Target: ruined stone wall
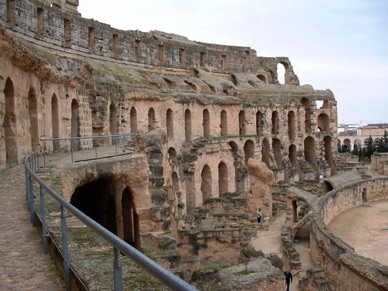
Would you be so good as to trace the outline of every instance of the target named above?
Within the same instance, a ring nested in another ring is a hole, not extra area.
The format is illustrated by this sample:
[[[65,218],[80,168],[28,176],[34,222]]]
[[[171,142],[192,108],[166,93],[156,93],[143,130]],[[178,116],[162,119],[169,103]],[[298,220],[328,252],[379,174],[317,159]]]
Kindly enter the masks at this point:
[[[386,283],[388,274],[378,262],[359,256],[355,250],[341,240],[337,238],[327,229],[326,225],[335,217],[342,212],[359,205],[366,201],[374,201],[388,198],[387,189],[388,178],[378,178],[351,184],[343,188],[329,192],[323,197],[319,201],[314,207],[315,208],[310,230],[310,244],[311,254],[314,264],[324,269],[326,278],[339,290],[385,290],[387,287]]]

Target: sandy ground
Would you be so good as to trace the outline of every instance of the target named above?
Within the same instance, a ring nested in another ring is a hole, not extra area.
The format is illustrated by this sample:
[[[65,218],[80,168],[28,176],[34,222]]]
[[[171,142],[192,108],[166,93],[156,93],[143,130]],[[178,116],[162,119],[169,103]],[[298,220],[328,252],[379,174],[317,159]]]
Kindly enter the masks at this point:
[[[347,210],[336,217],[329,223],[328,227],[333,233],[335,235],[354,248],[357,253],[363,256],[377,261],[384,265],[388,265],[388,199],[376,202],[369,202],[357,207]]]

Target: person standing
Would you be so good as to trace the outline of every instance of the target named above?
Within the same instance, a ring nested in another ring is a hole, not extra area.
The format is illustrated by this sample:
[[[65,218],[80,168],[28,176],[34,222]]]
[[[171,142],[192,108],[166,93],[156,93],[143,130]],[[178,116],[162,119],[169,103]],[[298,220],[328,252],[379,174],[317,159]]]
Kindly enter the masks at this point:
[[[284,273],[285,277],[286,291],[287,291],[291,290],[289,288],[290,284],[293,280],[293,277],[289,269],[285,269],[287,270]]]
[[[267,232],[269,228],[269,221],[270,219],[269,214],[266,214],[265,218],[264,219],[264,227]]]
[[[257,221],[260,226],[262,226],[261,220],[262,216],[261,208],[260,207],[257,211]]]

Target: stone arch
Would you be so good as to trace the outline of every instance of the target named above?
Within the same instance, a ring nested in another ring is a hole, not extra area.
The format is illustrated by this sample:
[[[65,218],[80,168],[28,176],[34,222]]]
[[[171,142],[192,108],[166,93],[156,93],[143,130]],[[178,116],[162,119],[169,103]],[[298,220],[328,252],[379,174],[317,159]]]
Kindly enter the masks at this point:
[[[257,78],[259,79],[266,84],[268,83],[267,80],[266,76],[263,74],[257,74]]]
[[[237,189],[239,189],[243,187],[245,185],[243,184],[244,178],[244,173],[243,171],[239,171],[239,168],[242,166],[241,163],[238,152],[238,146],[236,142],[235,141],[231,141],[228,143],[231,148],[231,153],[233,157],[233,163],[235,174],[235,184]]]
[[[54,93],[51,99],[51,115],[52,133],[52,137],[55,138],[59,138],[59,122],[60,124],[59,115],[59,110],[58,99],[55,93]],[[54,151],[58,151],[60,149],[60,145],[59,141],[54,141],[53,143],[53,147]]]
[[[301,102],[305,110],[305,132],[307,133],[311,132],[311,116],[310,103],[308,99],[307,98],[303,98],[302,97]]]
[[[130,112],[130,129],[131,133],[136,133],[137,131],[137,112],[135,108],[136,107],[131,107]]]
[[[18,163],[17,146],[17,127],[16,112],[15,103],[14,86],[12,80],[9,78],[7,78],[4,89],[5,101],[5,111],[3,127],[4,129],[4,135],[6,154],[6,162],[7,168],[11,166]]]
[[[246,122],[245,113],[242,109],[239,113],[239,135],[246,135]]]
[[[282,163],[283,159],[282,154],[282,149],[281,151],[282,146],[280,140],[277,138],[273,138],[272,141],[272,147],[274,154],[276,164],[279,170],[281,170],[283,169],[283,165]]]
[[[118,129],[119,121],[118,114],[118,110],[116,105],[112,103],[110,106],[110,114],[109,118],[110,126],[110,133],[111,135],[115,135],[118,134]],[[116,144],[116,139],[113,138],[112,141],[113,144]]]
[[[236,77],[233,73],[231,76],[231,81],[236,87],[238,84],[238,82]]]
[[[35,90],[34,88],[30,88],[29,92],[28,93],[28,106],[29,116],[30,128],[31,144],[31,148],[33,152],[37,151],[39,150],[40,142],[39,138],[40,134],[39,133],[39,126],[38,107],[38,103]]]
[[[247,140],[244,145],[245,162],[247,164],[249,158],[254,158],[254,142],[251,140]]]
[[[256,116],[256,134],[259,135],[263,133],[264,126],[264,122],[263,113],[261,111],[257,111]]]
[[[80,136],[79,117],[79,108],[78,101],[75,99],[73,99],[71,105],[71,137],[78,137]],[[72,142],[72,149],[77,151],[78,150],[79,150],[80,145],[79,140]]]
[[[172,147],[171,146],[168,150],[168,154],[169,160],[170,165],[175,166],[178,164],[177,155],[176,150]]]
[[[267,138],[264,138],[262,144],[262,148],[261,152],[262,156],[262,162],[263,162],[268,166],[266,167],[270,168],[270,146],[269,142]]]
[[[298,159],[296,146],[293,144],[292,143],[289,147],[288,154],[289,159],[292,165],[298,172],[299,176],[299,180],[303,180],[304,178],[304,174],[300,167],[299,161]]]
[[[221,196],[225,193],[228,192],[228,186],[229,188],[228,181],[228,170],[227,165],[223,162],[221,161],[218,166],[218,176],[219,196]]]
[[[76,188],[70,199],[70,203],[94,220],[136,248],[140,248],[140,240],[139,217],[136,208],[132,191],[125,184],[114,181],[112,177],[108,176],[104,176]]]
[[[291,141],[295,140],[296,134],[296,119],[295,112],[293,111],[289,111],[288,114],[288,132],[289,140]]]
[[[206,164],[205,164],[201,172],[201,190],[203,199],[209,198],[212,197],[212,185],[213,183],[211,171],[210,167]]]
[[[221,135],[227,135],[228,133],[227,122],[228,124],[227,119],[227,112],[224,110],[222,110],[221,113]]]
[[[330,125],[329,116],[325,113],[320,113],[318,117],[318,129],[321,131],[330,131]]]
[[[309,136],[310,137],[306,137],[304,141],[304,152],[305,158],[306,160],[314,171],[315,174],[319,174],[319,169],[317,164],[316,155],[315,145],[315,141],[313,137]]]
[[[279,84],[286,84],[288,83],[287,76],[287,64],[283,62],[279,62],[277,65],[277,72],[278,80]]]
[[[272,84],[278,84],[277,77],[277,76],[274,71],[270,70],[268,70],[269,74],[270,74],[271,80],[269,83]]]
[[[324,151],[325,151],[324,155],[325,159],[330,167],[331,171],[331,175],[333,175],[337,174],[336,166],[332,156],[332,138],[329,136],[325,136],[323,142],[324,140]]]
[[[155,110],[151,107],[148,112],[148,131],[150,131],[156,128],[156,119]]]
[[[208,109],[204,109],[206,110],[203,110],[203,131],[204,137],[209,137],[210,135],[210,115]]]
[[[186,142],[190,142],[192,137],[192,130],[191,117],[191,113],[189,109],[186,109],[185,112],[185,138]]]
[[[167,134],[167,138],[171,138],[170,139],[174,138],[174,131],[173,127],[174,123],[173,116],[173,112],[170,108],[167,110],[166,117],[166,122]]]
[[[272,114],[272,119],[271,117],[272,125],[272,134],[278,134],[279,132],[279,125],[280,127],[279,122],[280,124],[279,119],[279,115],[277,111],[273,111]]]

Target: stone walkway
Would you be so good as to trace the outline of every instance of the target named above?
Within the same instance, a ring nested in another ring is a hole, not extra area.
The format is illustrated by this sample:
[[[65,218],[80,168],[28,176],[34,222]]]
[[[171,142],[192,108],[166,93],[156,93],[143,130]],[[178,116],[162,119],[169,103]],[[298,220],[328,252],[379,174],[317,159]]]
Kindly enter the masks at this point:
[[[256,238],[254,238],[251,242],[255,249],[263,251],[266,254],[276,254],[280,257],[282,256],[281,247],[281,230],[285,222],[285,212],[284,212],[270,221],[269,227],[268,231],[260,229],[257,234]],[[305,271],[313,266],[312,261],[310,257],[310,250],[307,241],[300,241],[296,243],[295,242],[294,246],[300,254],[300,258],[302,266],[301,270],[290,270],[294,275],[294,280],[290,286],[290,290],[300,290],[297,285],[298,285],[298,280],[302,278],[305,273]]]
[[[20,165],[18,167],[0,171],[0,193],[2,209],[0,211],[0,290],[42,290],[46,291],[55,290],[65,290],[63,282],[59,275],[56,273],[56,269],[50,255],[43,254],[43,245],[42,240],[39,236],[36,229],[32,226],[25,196],[24,173],[24,166]]]

